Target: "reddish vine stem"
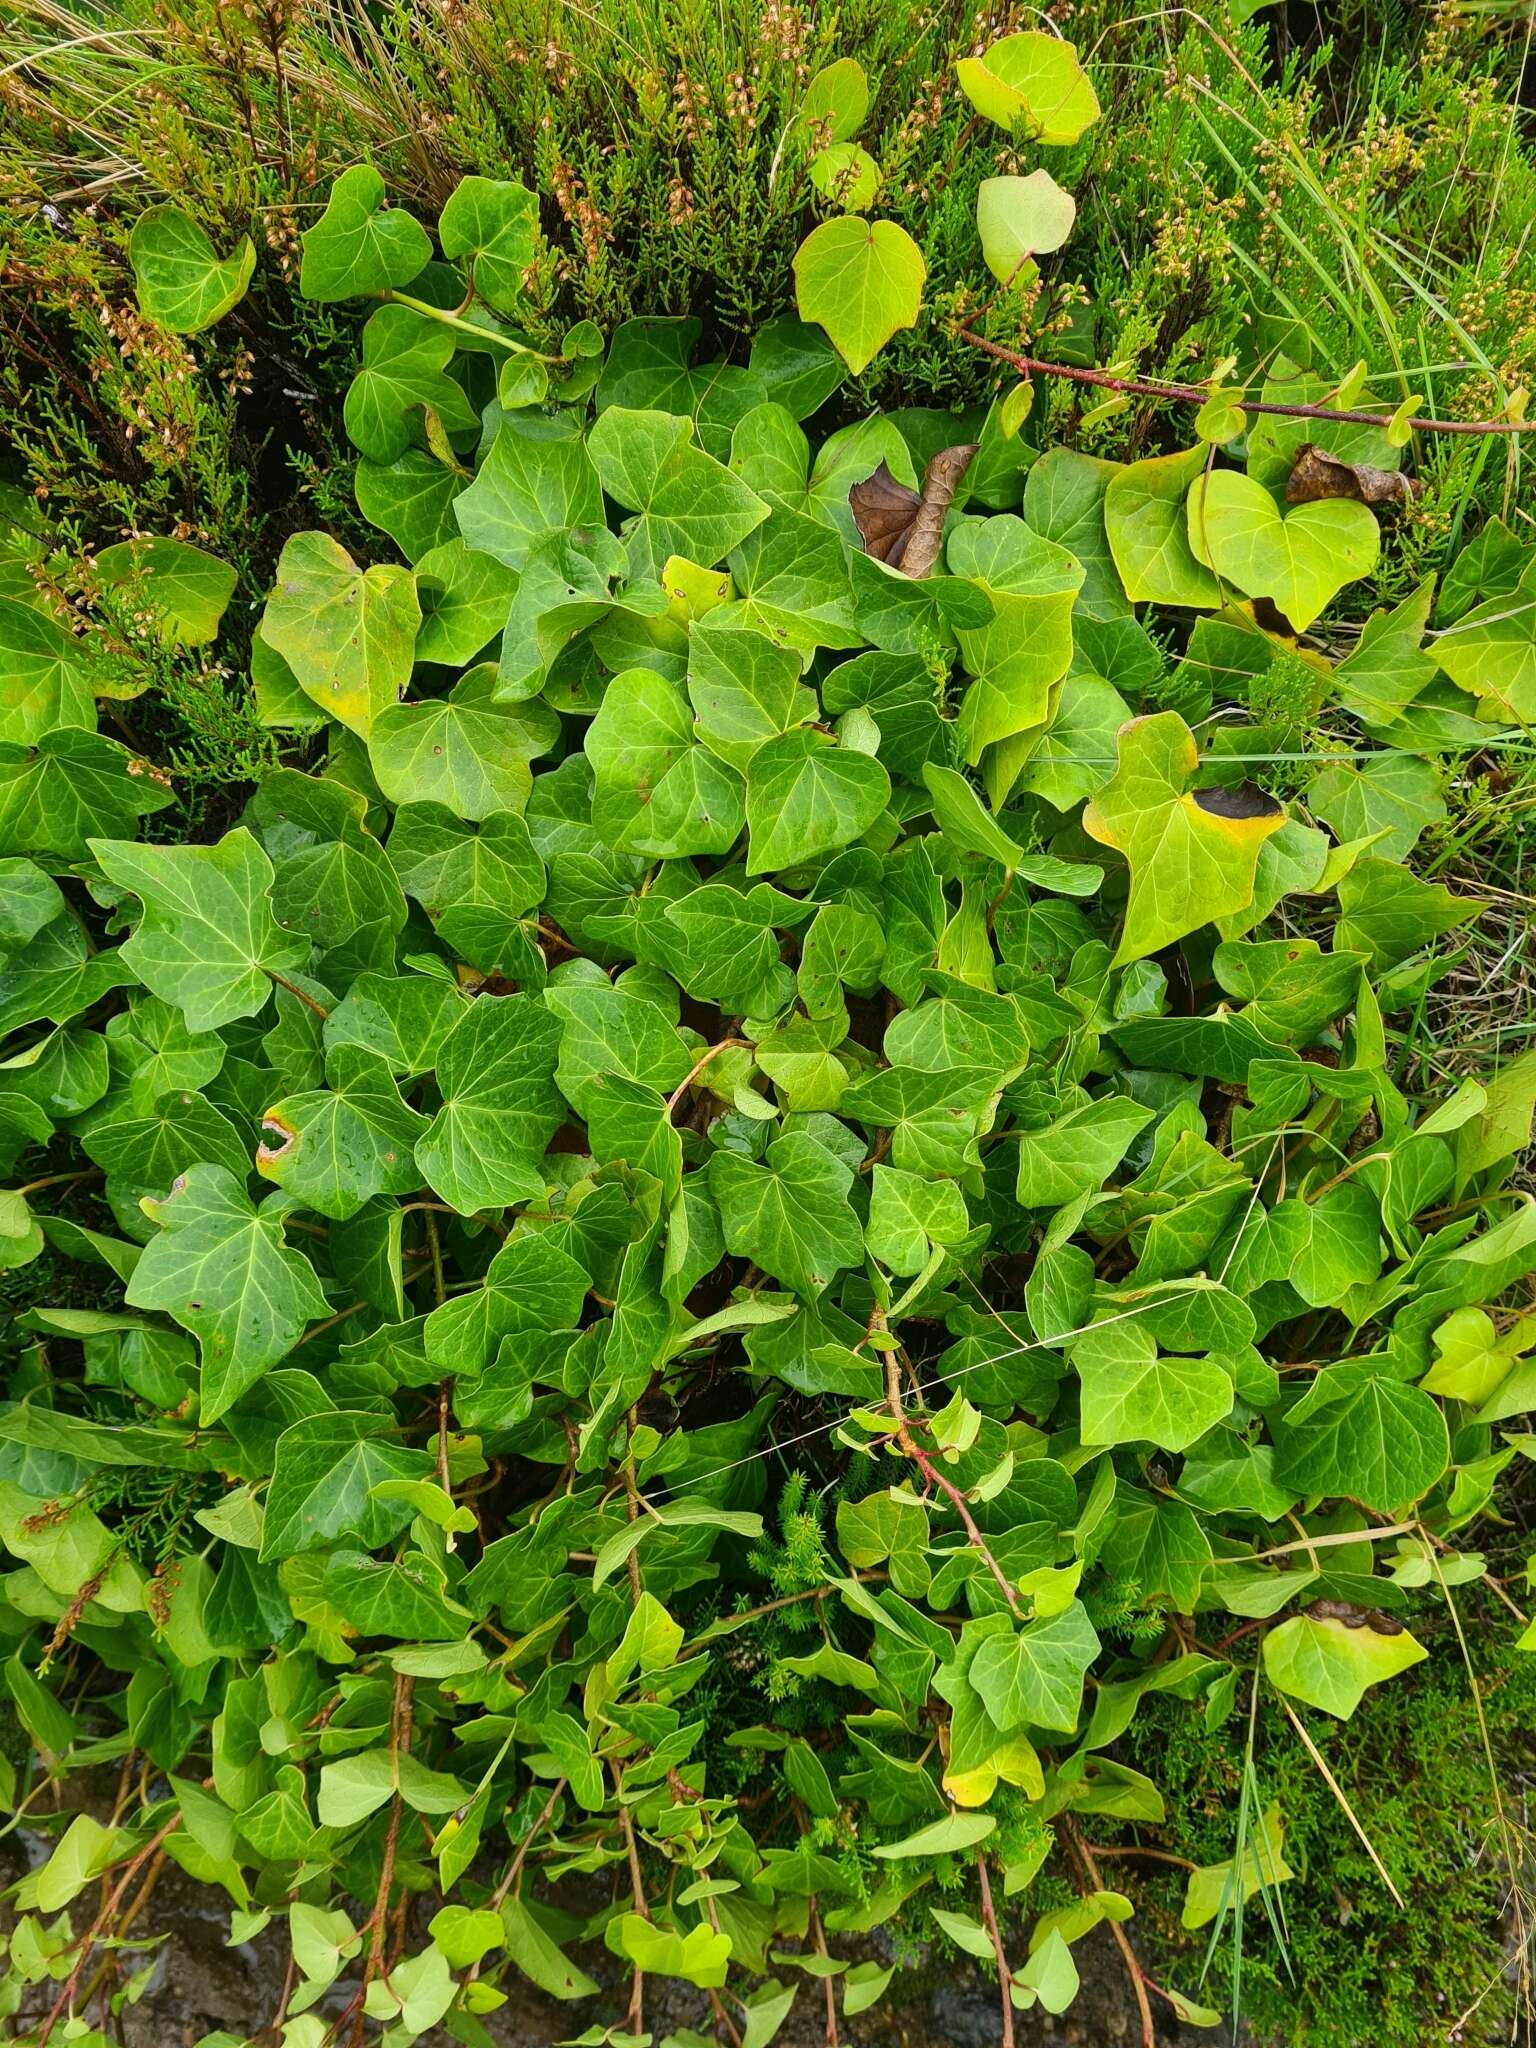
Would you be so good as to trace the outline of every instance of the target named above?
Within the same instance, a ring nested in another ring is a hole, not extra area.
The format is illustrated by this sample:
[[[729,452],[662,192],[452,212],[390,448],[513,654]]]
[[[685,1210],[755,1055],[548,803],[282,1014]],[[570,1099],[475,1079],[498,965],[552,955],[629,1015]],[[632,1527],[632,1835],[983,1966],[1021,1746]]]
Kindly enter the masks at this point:
[[[1011,1973],[1007,1960],[1000,1928],[994,1907],[985,1854],[978,1849],[976,1859],[978,1869],[983,1923],[990,1934],[993,1943],[1000,1989],[1002,2017],[1001,2048],[1014,2048],[1014,2038],[1011,1991]]]
[[[941,1490],[948,1498],[959,1516],[971,1546],[978,1551],[1003,1594],[1015,1618],[1022,1618],[1022,1612],[1017,1593],[988,1546],[963,1494],[934,1464],[926,1451],[913,1439],[906,1421],[902,1394],[900,1361],[894,1349],[884,1353],[887,1399],[895,1424],[895,1436],[898,1447],[916,1464],[927,1482]],[[877,1307],[870,1320],[868,1335],[885,1328],[883,1312]]]
[[[1038,374],[1062,378],[1115,393],[1204,405],[1212,395],[1203,387],[1116,376],[1107,372],[1045,360],[1003,347],[961,326],[954,330],[961,339],[1014,368],[1021,376]],[[1230,402],[1244,413],[1386,427],[1394,414],[1348,409],[1335,409],[1325,405],[1252,400],[1231,395]],[[1536,420],[1458,421],[1414,416],[1405,423],[1412,431],[1469,435],[1517,434],[1536,430]]]
[[[1111,1919],[1106,1922],[1119,1950],[1136,1999],[1141,2025],[1143,2048],[1157,2048],[1155,2028],[1147,1992],[1148,1982],[1128,1938],[1119,1922]],[[1085,1842],[1069,1814],[1062,1812],[1056,1822],[1081,1869],[1085,1890],[1098,1891],[1104,1889],[1094,1853]]]
[[[182,1818],[180,1812],[163,1825],[143,1848],[131,1859],[90,1927],[81,1939],[80,1953],[70,1974],[47,2016],[39,2033],[38,2048],[45,2048],[55,2026],[70,2006],[91,1955],[139,1872],[156,1854],[167,1837],[181,1826]]]

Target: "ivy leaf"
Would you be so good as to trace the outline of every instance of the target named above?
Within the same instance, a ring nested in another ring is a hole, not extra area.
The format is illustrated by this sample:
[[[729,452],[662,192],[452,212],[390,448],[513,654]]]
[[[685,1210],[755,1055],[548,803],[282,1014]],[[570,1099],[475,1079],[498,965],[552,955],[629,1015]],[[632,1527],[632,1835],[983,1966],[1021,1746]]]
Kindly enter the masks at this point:
[[[1209,452],[1203,443],[1182,452],[1128,464],[1110,478],[1104,496],[1104,520],[1108,543],[1126,599],[1200,608],[1218,608],[1226,600],[1219,580],[1191,548],[1185,508],[1186,495],[1205,471]]]
[[[567,415],[504,414],[489,450],[480,463],[473,482],[456,497],[452,511],[467,545],[514,569],[521,569],[532,547],[549,533],[603,523],[602,488],[578,423]]]
[[[43,735],[32,748],[0,744],[0,853],[25,852],[71,860],[86,857],[88,839],[94,832],[121,838],[132,835],[139,817],[162,809],[176,800],[169,777],[114,741],[77,728],[65,727]]]
[[[307,1206],[338,1221],[351,1217],[378,1193],[405,1194],[418,1185],[420,1173],[412,1147],[428,1127],[428,1120],[403,1103],[386,1062],[375,1054],[345,1043],[334,1046],[326,1058],[326,1088],[286,1098],[263,1113],[264,1139],[254,1158],[259,1172]]]
[[[500,1342],[518,1332],[571,1330],[578,1323],[588,1286],[587,1276],[578,1263],[546,1234],[523,1232],[508,1238],[489,1265],[482,1285],[436,1308],[427,1319],[425,1342],[427,1356],[444,1371],[460,1374],[478,1373],[493,1356]]]
[[[879,761],[852,748],[838,745],[825,734],[799,729],[763,744],[751,757],[747,769],[746,818],[749,835],[747,874],[756,875],[809,861],[858,839],[872,827],[890,800],[890,778]]]
[[[1132,1143],[1153,1117],[1154,1111],[1125,1097],[1109,1096],[1078,1106],[1040,1130],[1020,1133],[1016,1199],[1025,1208],[1057,1208],[1101,1187],[1121,1163]]]
[[[533,194],[517,181],[468,176],[461,179],[444,205],[437,226],[444,255],[451,259],[471,258],[471,273],[475,294],[495,310],[511,314],[524,299],[523,274],[533,259],[538,237],[537,202]]]
[[[976,763],[987,747],[1045,722],[1048,688],[1066,674],[1072,655],[1071,609],[1083,581],[1083,569],[1067,551],[1040,537],[1021,519],[1002,515],[984,520],[963,520],[950,534],[946,555],[951,572],[974,581],[988,596],[993,616],[990,624],[957,634],[965,668],[975,679],[962,701],[960,726],[967,762]]]
[[[923,1270],[933,1247],[958,1245],[970,1228],[964,1193],[952,1182],[931,1180],[910,1171],[880,1164],[873,1171],[867,1241],[870,1252],[894,1274],[911,1278]]]
[[[136,1266],[124,1296],[130,1306],[163,1310],[198,1338],[201,1356],[199,1414],[205,1427],[219,1418],[297,1343],[309,1321],[331,1312],[308,1260],[283,1242],[283,1207],[256,1209],[228,1168],[201,1164],[190,1167],[162,1201],[145,1201],[145,1209],[160,1228]]]
[[[1100,1643],[1081,1601],[1073,1600],[1060,1614],[1026,1624],[1021,1630],[990,1636],[979,1646],[969,1668],[969,1680],[996,1729],[1007,1731],[1025,1724],[1070,1733],[1076,1728],[1081,1707],[1084,1676],[1098,1654]]]
[[[532,784],[530,762],[544,752],[558,734],[558,721],[547,705],[497,703],[494,671],[484,665],[467,673],[444,698],[394,705],[380,713],[368,736],[369,760],[382,793],[397,805],[438,803],[464,819],[483,820],[500,811],[522,811]]]
[[[432,249],[425,231],[412,216],[398,209],[384,209],[385,180],[372,165],[359,163],[334,181],[323,215],[303,236],[299,289],[307,299],[335,301],[397,289],[411,282],[427,263]]]
[[[1343,499],[1316,500],[1282,513],[1261,483],[1237,470],[1217,469],[1195,479],[1187,501],[1188,540],[1194,557],[1251,598],[1269,598],[1298,632],[1310,626],[1345,584],[1371,573],[1380,551],[1379,527],[1367,505]]]
[[[369,1551],[386,1544],[407,1527],[415,1512],[411,1499],[379,1490],[382,1482],[424,1480],[434,1468],[428,1452],[399,1442],[380,1431],[377,1412],[334,1411],[303,1417],[284,1430],[277,1440],[263,1518],[260,1556],[263,1561],[293,1557],[348,1537]]]
[[[424,412],[430,408],[448,434],[476,427],[477,417],[462,387],[445,373],[457,346],[451,329],[401,305],[388,304],[373,314],[362,331],[363,362],[346,393],[343,417],[347,435],[362,454],[384,464],[394,460],[422,437]]]
[[[1030,31],[1004,36],[978,57],[964,57],[956,64],[956,79],[977,111],[1013,135],[1055,147],[1075,142],[1101,115],[1099,101],[1071,43],[1052,32]]]
[[[709,1165],[709,1188],[719,1207],[726,1246],[734,1253],[747,1257],[807,1299],[821,1295],[838,1271],[862,1262],[864,1237],[848,1197],[854,1181],[853,1170],[806,1131],[790,1131],[773,1140],[761,1165],[732,1153],[716,1152]]]
[[[366,740],[378,715],[397,700],[410,680],[421,613],[413,573],[399,565],[379,564],[362,571],[341,545],[321,532],[291,535],[279,559],[276,585],[262,617],[262,638],[286,663],[303,692],[327,713]]]
[[[416,1147],[417,1164],[433,1189],[463,1215],[525,1202],[542,1194],[545,1182],[540,1163],[549,1140],[566,1114],[553,1082],[561,1035],[558,1020],[533,996],[478,997],[442,1043],[437,1060],[437,1081],[443,1103]]]
[[[1441,1478],[1450,1457],[1445,1417],[1433,1399],[1419,1388],[1372,1373],[1334,1393],[1327,1373],[1319,1375],[1313,1391],[1319,1403],[1301,1420],[1276,1426],[1276,1480],[1301,1494],[1352,1498],[1367,1507],[1386,1512],[1415,1503]]]
[[[1118,733],[1116,772],[1084,809],[1083,828],[1091,837],[1124,853],[1132,871],[1125,926],[1114,964],[1119,965],[1157,951],[1209,921],[1244,909],[1254,896],[1256,864],[1263,841],[1286,821],[1284,808],[1253,785],[1192,791],[1188,787],[1199,766],[1198,748],[1189,729],[1175,712],[1134,719]]]
[[[491,556],[470,548],[461,538],[428,550],[416,564],[417,591],[423,614],[414,649],[414,660],[460,668],[471,662],[508,623],[508,613],[519,586],[519,577]]]
[[[1433,639],[1435,660],[1455,684],[1480,700],[1493,713],[1523,724],[1536,723],[1536,559],[1533,555],[1509,594],[1500,593],[1469,611]]]
[[[1315,815],[1323,819],[1341,842],[1374,839],[1373,853],[1382,860],[1405,861],[1425,828],[1448,815],[1438,772],[1432,762],[1405,755],[1384,753],[1367,755],[1362,766],[1348,761],[1322,767],[1307,790],[1307,803]]]
[[[67,727],[95,731],[97,714],[87,648],[36,607],[0,596],[0,742],[33,746],[52,731]]]
[[[1425,881],[1398,863],[1365,856],[1338,883],[1339,920],[1333,939],[1338,950],[1363,952],[1373,970],[1388,969],[1403,962],[1435,938],[1467,922],[1484,907],[1478,900],[1457,895],[1440,884]]]
[[[1140,1323],[1128,1320],[1100,1325],[1075,1341],[1070,1359],[1082,1383],[1081,1433],[1084,1444],[1107,1445],[1148,1442],[1170,1452],[1182,1452],[1230,1413],[1236,1395],[1231,1374],[1216,1359],[1162,1355],[1151,1333]]]
[[[1059,250],[1070,236],[1076,217],[1076,201],[1042,168],[1027,175],[984,179],[978,189],[976,207],[977,226],[985,262],[1000,283],[1007,284],[1016,278],[1031,255]]]
[[[1262,1652],[1265,1674],[1280,1692],[1348,1721],[1368,1689],[1423,1661],[1428,1653],[1412,1635],[1397,1625],[1379,1628],[1362,1616],[1364,1625],[1351,1627],[1342,1618],[1295,1615],[1265,1633]]]
[[[726,853],[739,835],[745,815],[745,793],[740,776],[713,752],[695,742],[693,720],[679,687],[649,669],[632,669],[610,679],[583,745],[594,770],[593,826],[620,852],[665,858]]]
[[[213,640],[238,580],[235,569],[204,550],[170,537],[142,536],[101,550],[94,559],[97,579],[107,587],[127,591],[138,609],[156,616],[162,643],[195,646]]]
[[[249,236],[243,236],[230,257],[221,260],[203,229],[177,207],[165,205],[150,208],[138,217],[129,239],[129,258],[134,271],[138,304],[146,317],[172,332],[185,335],[199,333],[222,318],[244,297],[255,267],[255,249]]]
[[[589,454],[606,493],[635,516],[622,528],[633,573],[660,579],[668,559],[679,556],[706,569],[720,562],[768,517],[769,506],[744,481],[693,444],[692,422],[663,413],[610,406],[595,422],[588,438]]]
[[[906,231],[890,220],[868,221],[853,215],[821,223],[801,244],[793,263],[798,311],[802,319],[823,327],[852,373],[859,374],[896,332],[917,323],[927,268],[920,250]]]
[[[120,949],[123,961],[153,993],[179,1006],[191,1031],[210,1030],[263,1009],[271,992],[270,976],[302,972],[309,960],[308,941],[277,926],[270,899],[272,864],[246,827],[237,827],[212,846],[151,846],[91,838],[88,849],[108,881],[139,897],[144,908],[136,928]]]

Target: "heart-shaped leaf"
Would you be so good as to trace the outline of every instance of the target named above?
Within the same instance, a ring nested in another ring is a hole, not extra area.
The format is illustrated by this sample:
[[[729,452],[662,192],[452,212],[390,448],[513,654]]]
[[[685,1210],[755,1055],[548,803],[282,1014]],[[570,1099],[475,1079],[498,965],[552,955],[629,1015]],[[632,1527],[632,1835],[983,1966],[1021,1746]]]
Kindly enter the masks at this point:
[[[851,371],[859,374],[896,332],[917,323],[927,266],[915,241],[896,223],[851,217],[821,223],[802,244],[794,259],[797,306],[803,320],[822,325]]]
[[[411,283],[429,259],[432,247],[424,229],[408,212],[384,208],[385,186],[382,175],[370,164],[358,164],[335,180],[323,215],[302,237],[300,290],[306,297],[324,302],[377,294]]]
[[[486,304],[501,312],[514,312],[524,299],[523,275],[534,256],[539,234],[536,197],[518,182],[467,175],[458,184],[442,209],[437,228],[444,255],[452,259],[471,258],[474,291]]]
[[[413,573],[397,565],[379,564],[362,571],[340,544],[321,532],[291,535],[279,559],[276,584],[262,618],[262,638],[287,664],[300,688],[327,713],[366,740],[379,714],[394,704],[410,679],[421,612]]]
[[[1029,257],[1059,249],[1070,235],[1076,216],[1076,202],[1044,169],[1038,169],[1028,175],[985,179],[978,189],[976,215],[983,255],[989,268],[1000,283],[1009,283]]]
[[[1268,598],[1298,632],[1310,626],[1344,585],[1371,572],[1379,555],[1380,538],[1376,519],[1366,504],[1343,499],[1317,500],[1282,513],[1268,491],[1252,478],[1237,470],[1215,470],[1195,480],[1187,501],[1187,535],[1195,558],[1251,598]]]
[[[956,77],[966,95],[981,114],[1015,135],[1049,145],[1073,144],[1100,115],[1100,103],[1071,43],[1052,32],[1027,31],[1002,37],[979,57],[963,57],[956,66]]]
[[[177,334],[195,334],[214,324],[243,299],[254,270],[255,250],[249,236],[242,237],[231,257],[220,260],[204,229],[175,206],[153,207],[138,218],[129,240],[129,258],[134,270],[139,309],[151,320]]]

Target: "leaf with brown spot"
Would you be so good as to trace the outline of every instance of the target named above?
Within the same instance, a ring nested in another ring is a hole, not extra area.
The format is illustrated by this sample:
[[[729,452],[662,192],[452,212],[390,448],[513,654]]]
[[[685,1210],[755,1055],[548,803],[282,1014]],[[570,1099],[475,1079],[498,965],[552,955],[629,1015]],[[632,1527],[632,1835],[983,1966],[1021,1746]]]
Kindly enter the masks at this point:
[[[1404,509],[1423,488],[1422,482],[1399,471],[1348,462],[1313,443],[1304,443],[1297,451],[1285,492],[1287,503],[1294,505],[1338,497],[1372,505],[1385,505]]]
[[[1085,809],[1082,822],[1087,835],[1122,852],[1131,868],[1126,923],[1114,964],[1123,964],[1160,950],[1212,920],[1246,908],[1253,900],[1257,859],[1264,840],[1285,822],[1285,808],[1252,784],[1192,791],[1189,786],[1199,767],[1198,749],[1189,728],[1176,713],[1166,712],[1129,721],[1117,735],[1118,770]]]
[[[958,444],[940,451],[928,464],[920,493],[898,482],[883,461],[872,475],[851,486],[848,500],[866,553],[915,580],[928,576],[942,548],[944,520],[964,476],[977,451],[977,444]]]

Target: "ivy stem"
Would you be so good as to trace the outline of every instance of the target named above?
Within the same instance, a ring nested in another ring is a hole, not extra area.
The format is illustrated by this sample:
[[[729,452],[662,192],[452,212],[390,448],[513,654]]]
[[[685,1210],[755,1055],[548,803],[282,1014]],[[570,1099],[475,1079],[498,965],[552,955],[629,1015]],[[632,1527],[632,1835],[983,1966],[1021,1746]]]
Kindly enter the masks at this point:
[[[494,330],[482,327],[462,316],[462,311],[457,312],[435,307],[410,295],[391,290],[380,295],[388,301],[400,305],[449,327],[471,334],[477,341],[505,348],[515,354],[531,357],[543,363],[559,365],[565,361],[564,357],[542,353]]]
[[[691,1085],[716,1057],[729,1049],[746,1047],[748,1041],[735,1037],[728,1037],[707,1049],[696,1061],[682,1081],[669,1097],[667,1104],[668,1121]]]
[[[1109,391],[1189,404],[1205,405],[1211,394],[1203,387],[1116,376],[1107,372],[1045,360],[1003,347],[959,325],[952,331],[961,339],[1014,368],[1021,376],[1038,374],[1057,377]],[[1230,402],[1244,413],[1385,427],[1393,421],[1395,414],[1332,408],[1325,405],[1251,400],[1232,396]],[[1465,435],[1518,434],[1536,429],[1536,420],[1508,420],[1457,421],[1414,416],[1403,423],[1412,431]]]
[[[1002,2017],[1001,2048],[1014,2048],[1014,2037],[1011,1992],[1011,1973],[1007,1960],[1000,1928],[994,1907],[985,1854],[978,1849],[976,1857],[980,1887],[982,1918],[993,1942],[1001,1999]]]
[[[266,971],[273,982],[293,996],[322,1019],[329,1018],[330,1012],[327,1007],[308,995],[305,991],[274,969],[268,967]]]
[[[560,1797],[568,1781],[562,1777],[555,1785],[548,1799],[519,1846],[508,1872],[494,1896],[494,1904],[498,1908],[517,1883],[531,1845],[553,1814]]]
[[[912,1437],[905,1418],[900,1381],[900,1361],[895,1350],[886,1350],[885,1365],[887,1401],[896,1424],[895,1435],[899,1449],[915,1462],[929,1484],[943,1491],[957,1511],[970,1543],[980,1554],[1001,1590],[1015,1619],[1022,1619],[1022,1611],[1017,1593],[988,1546],[963,1494],[935,1465],[929,1455]],[[871,1319],[871,1331],[884,1329],[884,1313],[877,1307]]]
[[[1143,2048],[1157,2048],[1155,2028],[1147,1992],[1147,1983],[1136,1955],[1120,1923],[1111,1919],[1106,1922],[1119,1950],[1134,1993],[1141,2022]],[[1070,1815],[1064,1812],[1057,1816],[1056,1823],[1081,1869],[1084,1892],[1104,1889],[1093,1850],[1085,1843]]]

